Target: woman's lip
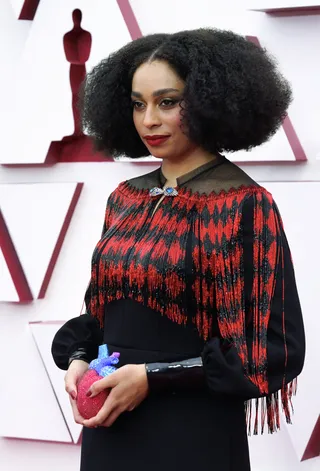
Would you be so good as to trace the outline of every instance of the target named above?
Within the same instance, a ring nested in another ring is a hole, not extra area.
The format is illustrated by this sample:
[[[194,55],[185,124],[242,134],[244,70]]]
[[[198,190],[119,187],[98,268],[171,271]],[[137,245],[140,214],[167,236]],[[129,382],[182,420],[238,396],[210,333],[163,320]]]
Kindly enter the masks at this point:
[[[161,138],[168,137],[171,135],[145,135],[144,137],[147,139],[156,139]]]
[[[145,137],[145,139],[148,143],[149,145],[153,146],[157,146],[161,144],[167,140],[171,136],[156,136],[152,137]]]

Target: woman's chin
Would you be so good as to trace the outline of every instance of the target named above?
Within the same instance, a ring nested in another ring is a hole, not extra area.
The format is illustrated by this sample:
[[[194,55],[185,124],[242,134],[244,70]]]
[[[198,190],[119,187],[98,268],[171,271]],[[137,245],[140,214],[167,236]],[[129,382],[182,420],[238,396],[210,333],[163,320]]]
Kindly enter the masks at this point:
[[[167,150],[164,150],[156,149],[149,153],[152,155],[152,156],[158,159],[166,159],[164,158],[169,157],[169,154]]]

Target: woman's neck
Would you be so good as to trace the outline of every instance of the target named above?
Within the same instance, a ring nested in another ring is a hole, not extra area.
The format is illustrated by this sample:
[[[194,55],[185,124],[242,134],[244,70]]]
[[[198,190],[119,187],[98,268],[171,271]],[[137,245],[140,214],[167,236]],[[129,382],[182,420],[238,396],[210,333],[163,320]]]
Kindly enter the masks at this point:
[[[207,162],[217,159],[216,155],[210,154],[203,151],[197,155],[193,154],[192,156],[183,160],[175,160],[163,159],[161,169],[162,167],[162,172],[166,179],[165,186],[170,186],[174,187],[177,186],[177,178],[207,163]]]

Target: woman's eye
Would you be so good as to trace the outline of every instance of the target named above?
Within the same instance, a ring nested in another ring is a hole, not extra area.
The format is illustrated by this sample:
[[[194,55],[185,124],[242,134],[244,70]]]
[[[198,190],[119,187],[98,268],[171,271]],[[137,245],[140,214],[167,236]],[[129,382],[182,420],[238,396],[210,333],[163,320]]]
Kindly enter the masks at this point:
[[[166,107],[168,106],[172,106],[176,104],[177,100],[169,99],[165,99],[161,101],[160,105],[162,106],[162,105]]]
[[[170,98],[161,100],[160,104],[160,107],[171,107],[175,105],[178,101],[179,100],[169,99]],[[142,102],[137,101],[133,101],[132,104],[133,108],[137,110],[141,110],[145,108],[145,104]]]
[[[133,107],[136,109],[141,109],[143,107],[143,103],[142,102],[134,101],[136,102],[132,102]]]

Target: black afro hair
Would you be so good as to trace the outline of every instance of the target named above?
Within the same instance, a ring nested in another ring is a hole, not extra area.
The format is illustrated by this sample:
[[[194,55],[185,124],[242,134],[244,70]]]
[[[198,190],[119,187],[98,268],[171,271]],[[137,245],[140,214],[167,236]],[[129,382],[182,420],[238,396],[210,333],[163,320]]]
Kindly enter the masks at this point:
[[[135,70],[142,64],[150,60],[162,60],[167,62],[185,83],[181,111],[185,130],[192,141],[209,152],[234,152],[240,150],[248,150],[263,143],[275,134],[285,116],[292,97],[290,85],[278,70],[276,60],[264,49],[254,44],[245,38],[230,31],[206,28],[170,34],[151,34],[133,41],[103,60],[88,73],[82,87],[79,101],[84,131],[93,138],[96,149],[114,157],[121,156],[137,158],[151,154],[138,135],[133,122],[133,111],[131,99],[131,85]]]

